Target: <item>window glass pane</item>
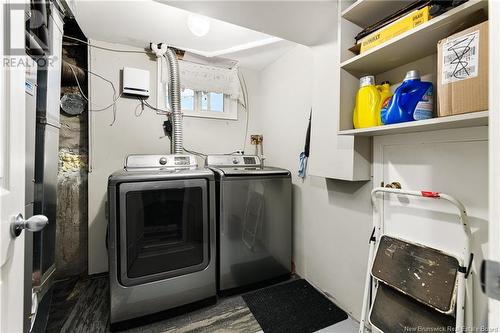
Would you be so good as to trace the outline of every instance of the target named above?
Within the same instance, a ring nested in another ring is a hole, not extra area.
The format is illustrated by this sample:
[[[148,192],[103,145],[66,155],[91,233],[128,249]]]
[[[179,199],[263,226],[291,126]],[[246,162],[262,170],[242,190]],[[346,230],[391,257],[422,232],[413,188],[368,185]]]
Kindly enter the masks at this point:
[[[183,89],[181,93],[181,106],[182,110],[194,111],[194,91],[190,89]]]
[[[209,111],[209,93],[206,92],[202,92],[201,99],[201,107],[202,111]]]
[[[224,110],[224,95],[221,93],[210,93],[210,111],[217,112],[223,112]]]

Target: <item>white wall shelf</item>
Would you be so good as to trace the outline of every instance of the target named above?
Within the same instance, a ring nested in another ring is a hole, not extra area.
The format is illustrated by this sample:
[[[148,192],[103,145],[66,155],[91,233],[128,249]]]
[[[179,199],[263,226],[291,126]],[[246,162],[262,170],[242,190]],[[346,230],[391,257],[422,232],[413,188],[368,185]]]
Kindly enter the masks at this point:
[[[393,13],[409,5],[411,2],[400,0],[379,0],[375,1],[371,0],[358,0],[342,12],[341,17],[361,27],[365,28],[385,18],[389,13]]]
[[[437,17],[370,50],[365,53],[355,56],[341,63],[341,68],[358,77],[368,73],[371,74],[377,74],[424,57],[437,52],[437,42],[457,31],[470,15],[482,9],[487,11],[488,5],[488,1],[480,0],[469,0],[469,1]],[[363,13],[368,10],[375,10],[374,6],[383,6],[386,2],[365,0],[363,1],[358,1],[346,10],[345,17],[349,17],[350,20],[356,21],[357,16],[362,17]]]
[[[430,119],[396,124],[359,129],[345,130],[338,131],[340,135],[364,136],[378,136],[392,134],[396,134],[429,131],[460,128],[484,126],[488,126],[488,111],[482,111],[458,115],[434,118]]]

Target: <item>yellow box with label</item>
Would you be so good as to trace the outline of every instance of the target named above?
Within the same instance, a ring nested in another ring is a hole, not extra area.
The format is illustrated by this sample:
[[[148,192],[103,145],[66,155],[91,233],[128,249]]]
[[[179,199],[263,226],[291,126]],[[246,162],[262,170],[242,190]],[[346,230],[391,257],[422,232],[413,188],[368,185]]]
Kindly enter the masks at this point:
[[[424,23],[430,20],[431,18],[429,11],[430,6],[427,6],[419,10],[414,11],[381,29],[367,36],[360,41],[361,46],[360,53],[362,53],[391,39]]]

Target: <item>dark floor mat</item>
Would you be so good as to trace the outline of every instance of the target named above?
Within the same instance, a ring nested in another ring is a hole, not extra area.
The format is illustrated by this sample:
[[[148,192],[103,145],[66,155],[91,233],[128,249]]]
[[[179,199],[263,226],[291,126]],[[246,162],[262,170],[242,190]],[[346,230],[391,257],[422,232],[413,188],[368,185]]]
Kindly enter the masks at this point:
[[[302,333],[313,332],[332,325],[348,318],[347,314],[339,308],[308,283],[307,281],[301,279],[290,282],[266,288],[244,295],[243,298],[265,333]]]

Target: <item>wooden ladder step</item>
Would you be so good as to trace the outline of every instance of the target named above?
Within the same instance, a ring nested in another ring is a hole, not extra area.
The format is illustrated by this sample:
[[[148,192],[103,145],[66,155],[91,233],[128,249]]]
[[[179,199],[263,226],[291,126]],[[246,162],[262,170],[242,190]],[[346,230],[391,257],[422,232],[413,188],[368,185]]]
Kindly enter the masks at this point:
[[[374,278],[434,309],[443,313],[449,314],[454,311],[457,287],[457,278],[459,267],[459,263],[457,259],[441,251],[426,246],[415,244],[385,235],[381,237],[372,268],[371,273]]]
[[[370,315],[370,323],[384,333],[388,333],[429,332],[455,332],[455,318],[450,315],[441,313],[388,286],[383,283],[379,283]]]

